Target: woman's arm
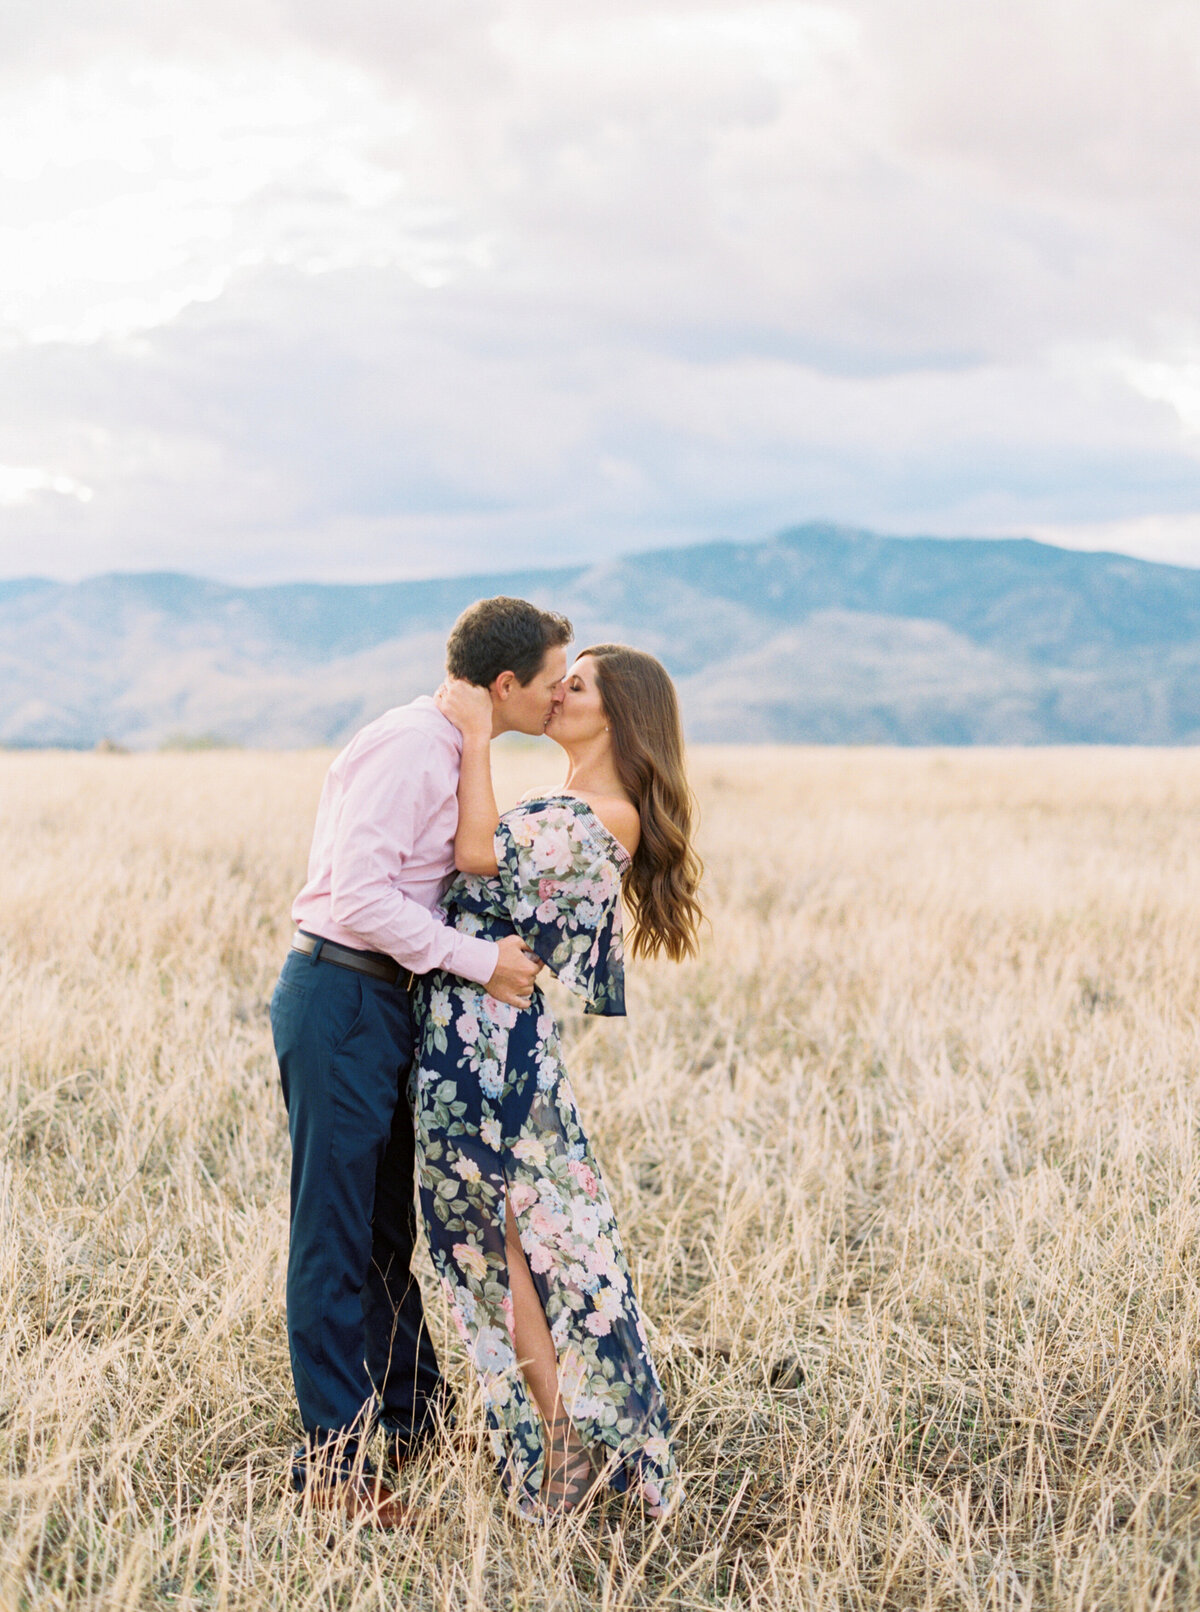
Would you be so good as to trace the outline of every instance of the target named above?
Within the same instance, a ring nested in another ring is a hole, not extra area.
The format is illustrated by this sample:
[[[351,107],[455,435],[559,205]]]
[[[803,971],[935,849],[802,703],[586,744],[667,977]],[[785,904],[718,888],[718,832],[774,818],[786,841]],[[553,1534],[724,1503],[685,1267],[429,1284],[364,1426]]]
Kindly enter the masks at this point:
[[[494,843],[494,835],[499,822],[492,781],[490,754],[493,712],[489,691],[458,679],[450,679],[436,692],[435,701],[442,712],[463,734],[463,745],[458,790],[459,817],[455,841],[455,863],[460,872],[485,875],[497,873]]]

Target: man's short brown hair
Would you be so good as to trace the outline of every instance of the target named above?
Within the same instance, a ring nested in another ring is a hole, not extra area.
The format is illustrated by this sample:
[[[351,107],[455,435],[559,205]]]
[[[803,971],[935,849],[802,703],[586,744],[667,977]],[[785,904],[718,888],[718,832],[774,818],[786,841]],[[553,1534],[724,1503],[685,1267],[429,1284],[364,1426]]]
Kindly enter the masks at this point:
[[[457,618],[447,643],[447,668],[449,675],[486,688],[504,671],[512,671],[521,685],[526,686],[539,670],[549,649],[567,645],[573,637],[573,627],[567,618],[517,598],[498,596],[474,602]]]

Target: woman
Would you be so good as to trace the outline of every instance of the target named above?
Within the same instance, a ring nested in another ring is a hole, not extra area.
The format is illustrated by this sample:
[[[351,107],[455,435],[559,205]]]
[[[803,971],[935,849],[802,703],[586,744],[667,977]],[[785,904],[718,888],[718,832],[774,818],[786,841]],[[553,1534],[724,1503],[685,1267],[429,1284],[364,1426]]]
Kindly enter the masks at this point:
[[[507,1007],[458,977],[433,973],[417,986],[418,1054],[413,1095],[419,1195],[433,1259],[480,1380],[502,1482],[523,1513],[541,1517],[574,1510],[604,1481],[663,1516],[680,1495],[667,1415],[608,1198],[563,1068],[555,1022],[538,988],[526,1010]],[[593,1014],[624,1014],[621,895],[633,914],[633,954],[680,959],[696,951],[699,863],[690,845],[692,813],[674,688],[655,658],[621,645],[599,645],[580,654],[545,731],[568,753],[563,789],[528,799],[499,817],[490,772],[491,702],[488,692],[458,681],[439,690],[438,706],[464,733],[455,862],[462,871],[442,903],[456,928],[495,938],[516,932]]]

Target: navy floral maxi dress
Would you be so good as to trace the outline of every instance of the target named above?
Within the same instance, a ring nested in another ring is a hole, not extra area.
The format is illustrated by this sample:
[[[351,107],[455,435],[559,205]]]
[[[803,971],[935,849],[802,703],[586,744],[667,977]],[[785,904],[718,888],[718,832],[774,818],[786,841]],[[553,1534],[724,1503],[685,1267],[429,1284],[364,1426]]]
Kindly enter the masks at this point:
[[[654,1516],[670,1511],[680,1492],[664,1398],[652,1362],[610,1203],[563,1065],[555,1022],[539,988],[524,1011],[499,1003],[480,986],[439,971],[416,982],[418,1050],[413,1095],[419,1199],[434,1264],[481,1385],[494,1450],[504,1488],[523,1512],[537,1505],[543,1470],[541,1422],[517,1363],[505,1249],[506,1195],[555,1345],[562,1404],[614,1490],[636,1494]],[[493,938],[516,932],[593,1014],[624,1015],[620,884],[629,856],[582,799],[561,794],[527,801],[501,816],[495,839],[498,874],[488,877],[460,875],[442,900],[450,921],[460,930]]]

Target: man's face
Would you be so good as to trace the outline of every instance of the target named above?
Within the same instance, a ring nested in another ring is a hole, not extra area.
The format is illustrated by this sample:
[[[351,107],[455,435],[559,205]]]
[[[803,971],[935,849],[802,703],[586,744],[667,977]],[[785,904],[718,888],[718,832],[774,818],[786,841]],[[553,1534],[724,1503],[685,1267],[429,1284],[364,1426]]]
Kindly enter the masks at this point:
[[[523,686],[514,679],[508,686],[506,697],[497,707],[504,726],[497,731],[515,731],[530,734],[541,734],[554,711],[562,699],[562,687],[567,665],[566,647],[548,649],[540,667],[528,684]]]

